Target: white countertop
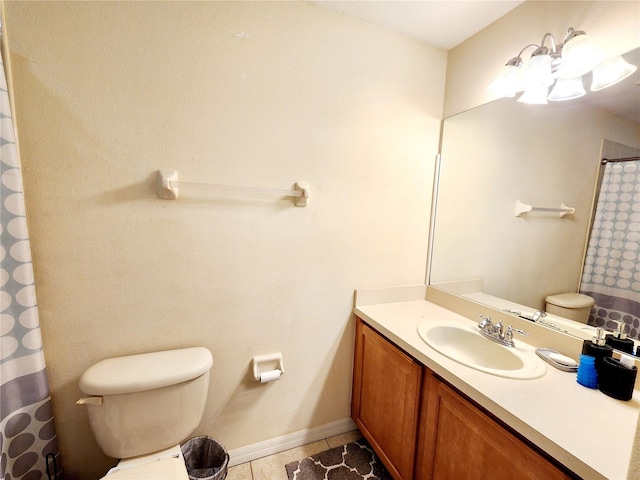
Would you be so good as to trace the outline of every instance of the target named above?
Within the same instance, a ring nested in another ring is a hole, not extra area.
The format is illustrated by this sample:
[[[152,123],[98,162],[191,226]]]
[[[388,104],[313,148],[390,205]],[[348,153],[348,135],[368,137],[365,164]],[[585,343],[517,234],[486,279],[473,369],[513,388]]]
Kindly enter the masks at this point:
[[[436,373],[577,474],[586,479],[603,478],[613,480],[626,480],[640,407],[640,393],[636,389],[631,401],[622,401],[611,398],[597,390],[586,388],[577,383],[575,373],[564,372],[552,367],[536,356],[535,349],[518,338],[515,339],[518,348],[529,351],[536,361],[544,363],[547,368],[545,375],[534,380],[517,380],[498,377],[481,372],[451,360],[428,346],[418,335],[417,326],[424,321],[462,322],[471,326],[475,323],[465,317],[425,300],[404,301],[356,306],[354,313],[421,363]]]

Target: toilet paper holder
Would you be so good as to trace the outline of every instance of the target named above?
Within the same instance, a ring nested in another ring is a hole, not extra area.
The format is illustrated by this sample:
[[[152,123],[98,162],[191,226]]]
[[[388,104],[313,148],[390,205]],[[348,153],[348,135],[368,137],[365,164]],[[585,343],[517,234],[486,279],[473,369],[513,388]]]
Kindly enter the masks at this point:
[[[283,358],[281,353],[274,353],[276,354],[253,356],[253,371],[255,380],[261,383],[265,383],[271,381],[279,379],[282,374],[284,374]]]

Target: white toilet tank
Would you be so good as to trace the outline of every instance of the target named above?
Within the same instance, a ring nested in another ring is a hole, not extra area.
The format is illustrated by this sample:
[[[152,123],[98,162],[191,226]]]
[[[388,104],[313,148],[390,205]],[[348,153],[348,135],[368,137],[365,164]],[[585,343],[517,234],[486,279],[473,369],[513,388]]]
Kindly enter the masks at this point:
[[[103,452],[110,457],[123,459],[151,453],[177,445],[189,436],[196,428],[202,419],[208,393],[209,371],[212,365],[212,355],[205,347],[195,347],[106,359],[92,366],[84,372],[79,381],[80,390],[91,397],[80,399],[78,403],[87,404],[90,423],[94,435]]]
[[[587,295],[576,293],[564,293],[560,294],[550,295],[546,297],[546,311],[550,313],[582,323],[587,324],[591,309],[595,302],[593,298]]]

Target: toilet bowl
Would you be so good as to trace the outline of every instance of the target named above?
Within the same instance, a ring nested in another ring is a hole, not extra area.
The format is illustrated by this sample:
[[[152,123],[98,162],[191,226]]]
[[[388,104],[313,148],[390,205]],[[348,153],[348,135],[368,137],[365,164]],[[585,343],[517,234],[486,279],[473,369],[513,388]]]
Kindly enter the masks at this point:
[[[114,467],[107,472],[103,479],[113,480],[185,480],[189,478],[185,463],[179,445],[166,450],[149,455],[142,456],[131,459],[123,459]]]
[[[179,445],[197,428],[202,418],[208,393],[209,373],[212,363],[211,353],[203,347],[188,348],[106,359],[92,366],[82,374],[79,384],[81,391],[88,396],[80,399],[76,402],[87,406],[91,429],[98,444],[106,455],[120,460],[117,466],[110,470],[104,478],[114,480],[118,478],[137,479],[189,479]]]
[[[587,324],[591,309],[595,302],[593,298],[587,295],[576,293],[562,293],[547,296],[545,300],[546,302],[546,312],[582,323]]]

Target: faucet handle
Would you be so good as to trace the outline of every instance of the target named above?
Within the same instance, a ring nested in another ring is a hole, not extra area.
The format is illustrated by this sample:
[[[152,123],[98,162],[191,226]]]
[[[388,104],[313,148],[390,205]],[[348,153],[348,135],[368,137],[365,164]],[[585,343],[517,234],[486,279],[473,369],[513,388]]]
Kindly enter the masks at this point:
[[[482,318],[482,320],[478,323],[478,327],[482,330],[483,330],[488,327],[492,327],[493,325],[490,317],[479,313],[477,313],[478,316]]]
[[[518,329],[508,325],[507,330],[510,331],[523,335],[527,336],[531,335],[528,332],[521,329]]]
[[[529,333],[523,330],[515,328],[509,325],[504,333],[504,340],[508,341],[512,341],[514,332],[519,334],[522,335],[529,336]]]

